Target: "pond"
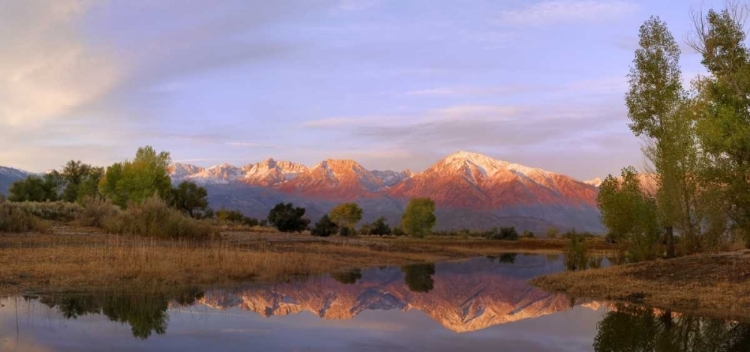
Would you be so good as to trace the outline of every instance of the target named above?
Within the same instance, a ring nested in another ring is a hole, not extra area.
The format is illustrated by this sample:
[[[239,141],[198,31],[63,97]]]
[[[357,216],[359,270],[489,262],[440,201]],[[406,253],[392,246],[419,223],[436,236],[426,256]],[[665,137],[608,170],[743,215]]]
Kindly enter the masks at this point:
[[[528,285],[527,281],[533,277],[565,270],[560,256],[507,254],[496,257],[476,258],[465,261],[365,269],[274,284],[255,284],[231,289],[199,290],[195,289],[175,290],[169,293],[132,295],[115,292],[88,294],[11,297],[0,300],[0,350],[21,351],[305,351],[598,351],[750,351],[750,325],[689,316],[673,312],[585,300],[575,300],[559,294],[551,294]]]

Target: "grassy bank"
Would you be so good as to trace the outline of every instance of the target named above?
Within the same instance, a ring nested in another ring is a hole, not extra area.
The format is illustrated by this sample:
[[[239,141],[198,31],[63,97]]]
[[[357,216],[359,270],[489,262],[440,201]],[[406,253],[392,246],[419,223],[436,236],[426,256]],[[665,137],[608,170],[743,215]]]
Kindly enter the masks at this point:
[[[687,256],[669,260],[659,260],[592,270],[573,272],[567,272],[536,278],[530,282],[534,285],[553,292],[562,292],[576,297],[630,302],[687,313],[724,318],[728,317],[750,322],[750,251],[736,251],[724,253]]]
[[[274,232],[226,231],[213,240],[196,242],[107,234],[96,228],[58,226],[41,233],[0,234],[0,281],[0,293],[45,292],[150,285],[185,286],[229,285],[240,282],[285,280],[293,277],[376,266],[398,265],[499,254],[504,252],[559,253],[565,244],[564,240],[525,239],[518,241],[493,241],[481,239],[430,238],[419,239],[366,236],[351,238],[332,237],[321,238],[303,234],[286,234]],[[607,246],[603,241],[596,241],[602,248]]]

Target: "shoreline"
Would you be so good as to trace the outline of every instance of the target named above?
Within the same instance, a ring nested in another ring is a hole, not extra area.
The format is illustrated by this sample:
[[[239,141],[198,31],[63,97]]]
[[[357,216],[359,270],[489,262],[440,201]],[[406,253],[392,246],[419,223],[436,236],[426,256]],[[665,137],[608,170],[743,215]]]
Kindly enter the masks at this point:
[[[0,266],[0,294],[47,293],[88,290],[126,289],[142,287],[152,288],[230,286],[242,283],[282,281],[297,277],[346,271],[369,267],[403,265],[462,259],[506,253],[561,254],[566,243],[565,239],[525,239],[510,241],[434,237],[423,239],[400,237],[385,238],[374,236],[344,237],[314,237],[309,235],[272,232],[224,231],[220,239],[202,242],[177,241],[107,234],[96,228],[58,226],[45,233],[22,233],[0,234],[0,262],[8,264]],[[592,248],[604,251],[610,249],[604,241],[592,239]]]
[[[540,277],[530,280],[530,284],[550,292],[567,294],[572,297],[620,302],[717,318],[750,321],[750,250],[684,256],[667,260],[658,260],[610,267],[606,268],[564,272]]]

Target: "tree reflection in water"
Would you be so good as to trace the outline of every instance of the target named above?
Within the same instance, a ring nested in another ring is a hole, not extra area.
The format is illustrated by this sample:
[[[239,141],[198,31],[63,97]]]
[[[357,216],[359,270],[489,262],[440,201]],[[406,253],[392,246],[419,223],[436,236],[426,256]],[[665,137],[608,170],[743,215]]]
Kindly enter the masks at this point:
[[[595,352],[634,352],[639,351],[670,352],[719,352],[750,351],[750,324],[676,314],[669,311],[658,312],[652,309],[622,305],[618,305],[615,310],[608,312],[598,326],[598,333],[594,342]]]
[[[432,277],[435,273],[435,264],[414,264],[412,265],[406,265],[401,267],[401,271],[405,273],[405,281],[410,291],[418,293],[426,293],[432,290],[434,286],[434,281]]]
[[[346,272],[331,273],[331,276],[333,279],[343,284],[355,284],[358,280],[362,278],[362,273],[360,269],[357,269]]]
[[[109,293],[87,294],[42,296],[39,301],[51,308],[57,308],[66,319],[74,319],[89,314],[103,314],[113,321],[130,325],[134,336],[141,339],[146,339],[154,333],[159,334],[165,334],[169,318],[167,311],[169,303],[173,301],[179,305],[185,306],[194,304],[197,300],[203,297],[203,291],[193,288],[167,293],[160,293],[156,294],[146,293]]]

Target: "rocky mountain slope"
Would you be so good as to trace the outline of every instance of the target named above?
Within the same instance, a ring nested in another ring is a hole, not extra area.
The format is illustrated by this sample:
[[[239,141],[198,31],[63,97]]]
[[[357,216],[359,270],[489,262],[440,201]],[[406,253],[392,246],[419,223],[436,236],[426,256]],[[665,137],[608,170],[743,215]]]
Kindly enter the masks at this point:
[[[32,173],[17,169],[13,168],[0,166],[0,194],[7,195],[8,190],[11,184],[16,181],[20,180],[32,175]]]
[[[522,230],[543,231],[552,226],[596,232],[603,230],[595,203],[597,188],[563,175],[491,158],[477,153],[458,152],[448,156],[423,172],[370,171],[353,160],[326,160],[310,168],[295,163],[270,159],[240,168],[224,164],[205,169],[196,168],[196,172],[189,175],[180,172],[189,168],[185,166],[174,167],[173,180],[190,180],[208,187],[212,206],[238,209],[250,216],[265,217],[268,211],[276,202],[289,201],[306,207],[311,218],[316,219],[338,203],[353,200],[365,209],[365,221],[371,221],[380,216],[386,216],[392,224],[397,224],[408,200],[415,197],[429,197],[437,202],[438,229],[472,228],[477,229],[498,226],[515,226]]]
[[[365,209],[365,222],[385,215],[393,225],[398,223],[405,204],[413,197],[430,197],[437,202],[438,228],[488,228],[494,226],[513,226],[534,231],[542,231],[551,226],[599,232],[602,228],[595,204],[596,188],[563,175],[494,159],[477,153],[459,152],[448,156],[423,172],[369,171],[353,160],[326,160],[310,168],[291,162],[268,160],[241,168],[223,164],[185,176],[173,173],[173,180],[189,180],[208,186],[212,206],[238,209],[250,216],[263,217],[276,202],[289,201],[306,207],[311,218],[316,219],[341,201],[355,201]]]

